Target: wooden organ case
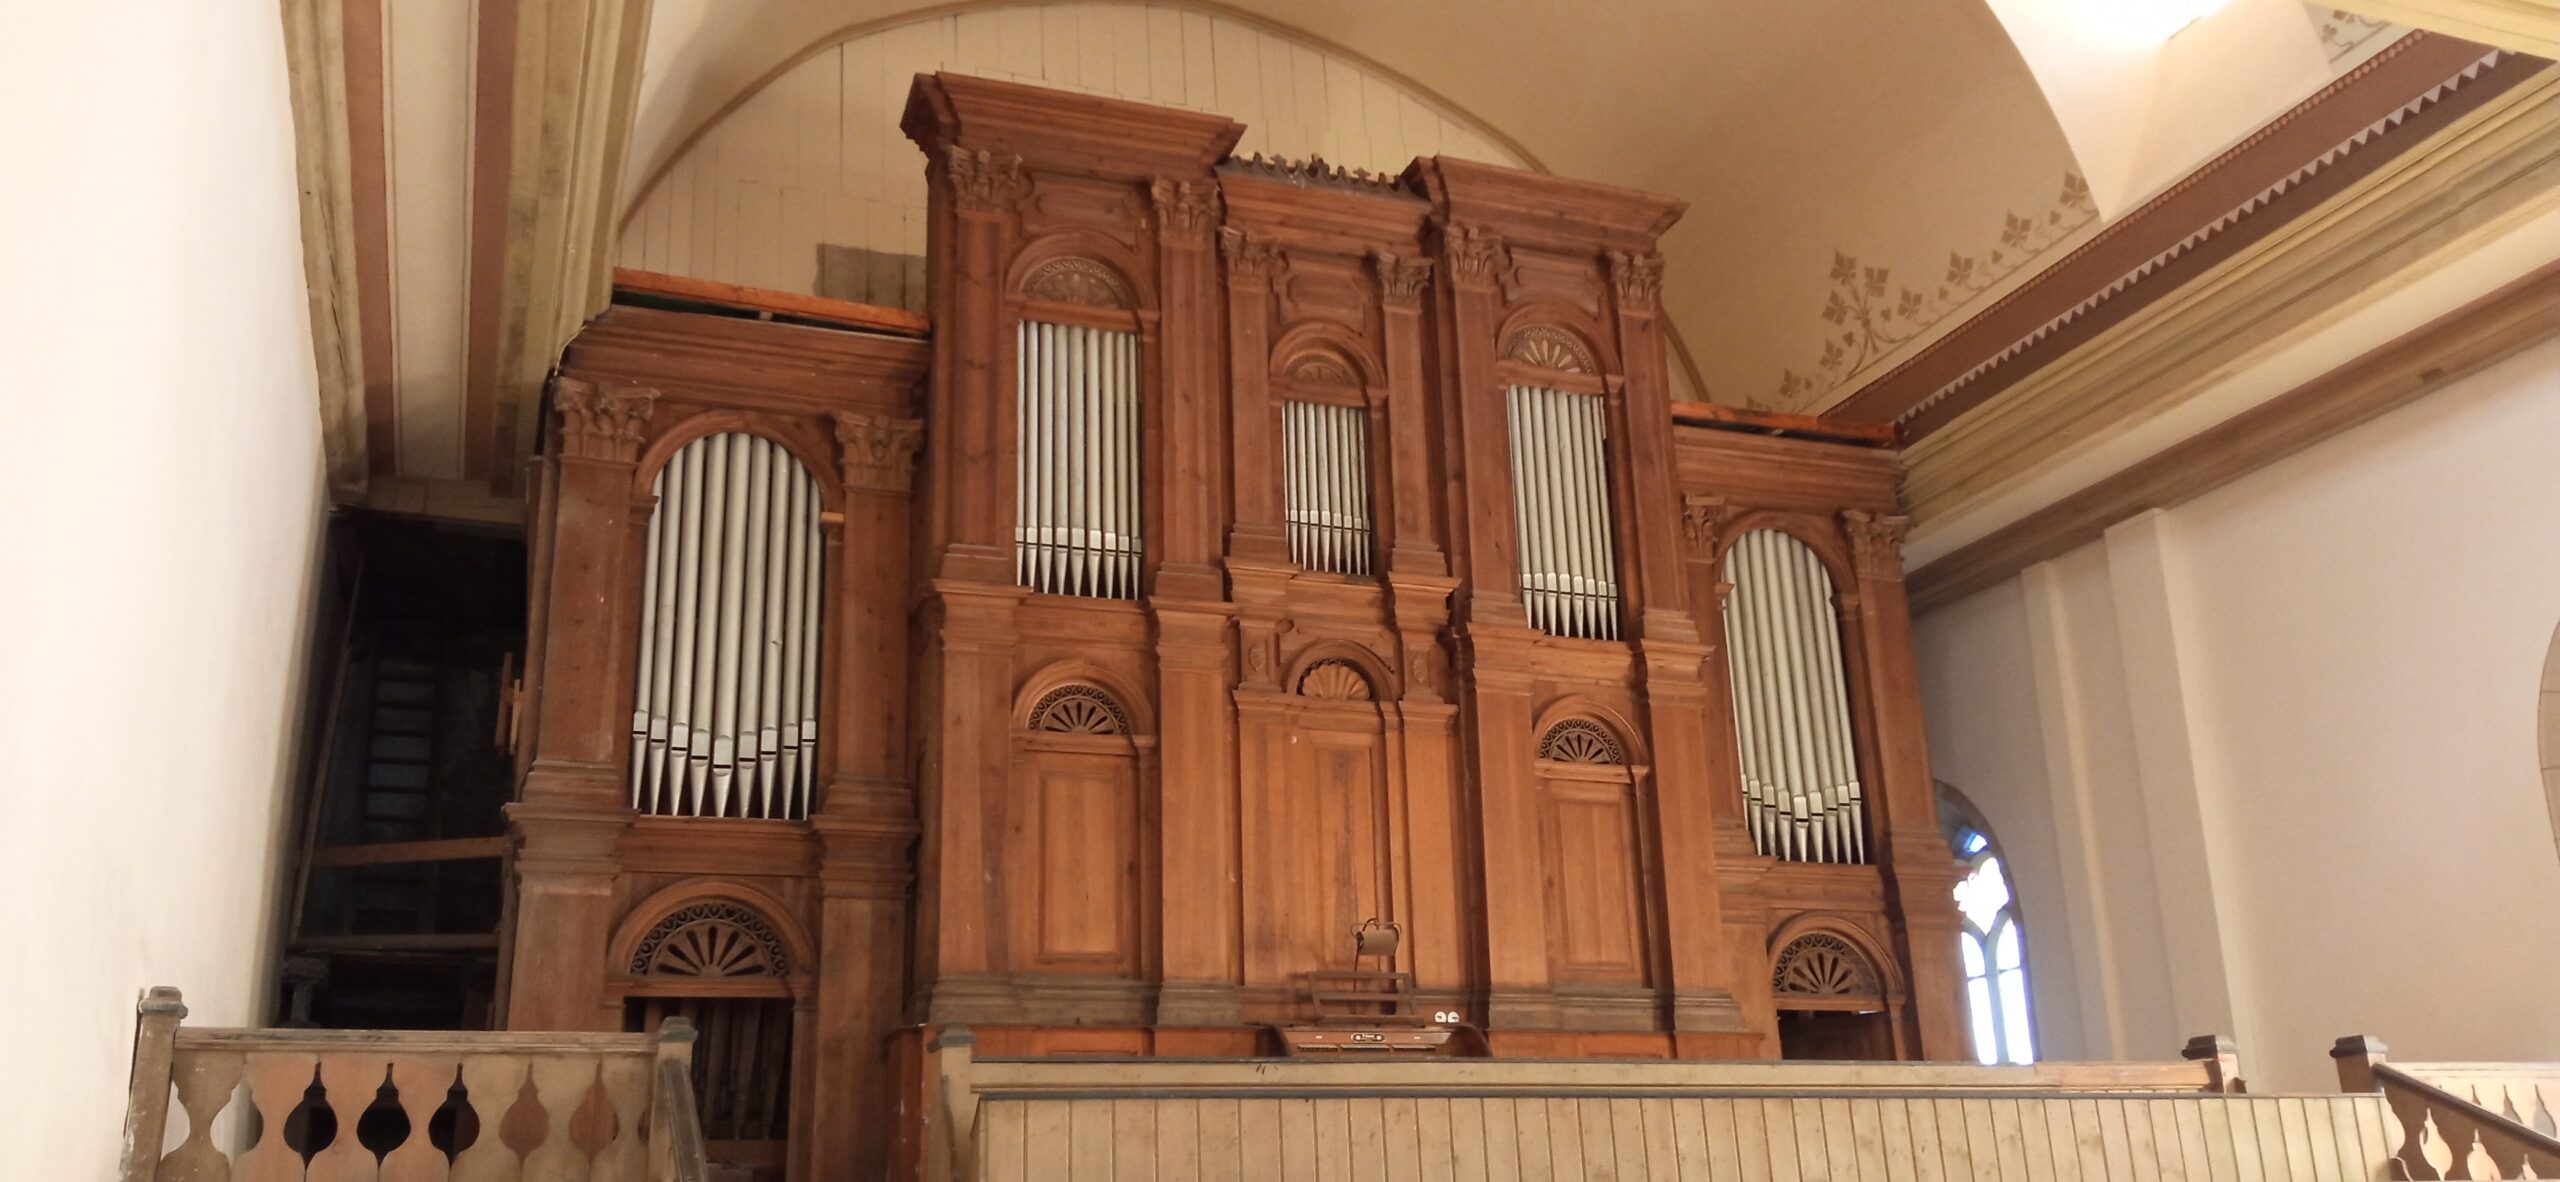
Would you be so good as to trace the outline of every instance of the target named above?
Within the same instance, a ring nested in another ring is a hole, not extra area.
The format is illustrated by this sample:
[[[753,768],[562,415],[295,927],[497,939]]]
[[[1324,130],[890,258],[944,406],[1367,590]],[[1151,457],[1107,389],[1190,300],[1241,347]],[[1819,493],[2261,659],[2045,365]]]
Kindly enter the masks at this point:
[[[1227,119],[952,75],[919,76],[902,125],[924,151],[930,187],[931,340],[617,305],[570,345],[556,382],[534,522],[536,605],[526,686],[508,1023],[517,1028],[606,1028],[682,1011],[721,1043],[696,1071],[738,1156],[794,1179],[871,1177],[908,1122],[927,1033],[966,1024],[983,1054],[1260,1055],[1281,1050],[1275,1029],[1314,1021],[1323,975],[1369,966],[1401,975],[1405,1011],[1470,1031],[1448,1049],[1518,1056],[1962,1057],[1953,860],[1935,818],[1902,592],[1891,452],[1780,432],[1671,401],[1656,246],[1681,204],[1628,190],[1434,157],[1393,178],[1230,155],[1243,128]],[[1355,961],[1353,932],[1374,920],[1400,935],[1384,963]]]

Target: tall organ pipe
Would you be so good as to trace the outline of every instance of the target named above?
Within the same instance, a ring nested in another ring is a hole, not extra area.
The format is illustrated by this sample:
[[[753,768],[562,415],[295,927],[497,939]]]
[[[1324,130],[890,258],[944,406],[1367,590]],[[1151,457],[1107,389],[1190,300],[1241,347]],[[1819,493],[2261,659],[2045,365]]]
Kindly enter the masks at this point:
[[[658,474],[642,579],[643,599],[635,681],[631,787],[633,807],[653,814],[788,818],[806,816],[815,766],[821,530],[816,482],[787,449],[747,433],[726,433],[695,440],[676,452]]]
[[[1133,333],[1023,320],[1017,327],[1017,425],[1016,570],[1019,583],[1044,594],[1131,598],[1137,594],[1140,523],[1140,391],[1144,380],[1137,335]]]
[[[1733,586],[1725,611],[1738,759],[1742,772],[1746,826],[1762,854],[1791,860],[1859,862],[1867,860],[1863,792],[1859,782],[1834,588],[1818,556],[1801,541],[1780,531],[1764,529],[1745,533],[1727,547],[1721,576]]]

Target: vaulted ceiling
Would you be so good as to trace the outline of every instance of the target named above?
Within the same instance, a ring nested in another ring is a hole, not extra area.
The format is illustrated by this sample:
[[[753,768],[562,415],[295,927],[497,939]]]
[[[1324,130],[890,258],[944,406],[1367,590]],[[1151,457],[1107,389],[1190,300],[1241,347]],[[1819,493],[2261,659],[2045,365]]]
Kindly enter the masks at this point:
[[[1613,0],[1283,0],[928,4],[885,0],[291,0],[321,17],[322,77],[343,87],[346,289],[360,351],[362,439],[376,499],[431,512],[474,489],[511,487],[556,342],[598,303],[609,263],[784,290],[904,303],[894,257],[920,252],[921,161],[893,128],[908,77],[944,68],[1223,113],[1250,125],[1244,148],[1393,172],[1415,155],[1447,153],[1674,194],[1690,209],[1663,243],[1682,397],[1909,422],[1944,400],[1943,385],[1904,395],[1964,328],[1979,334],[2063,259],[2084,259],[2249,145],[2335,90],[2424,90],[2437,59],[2468,61],[2459,45],[2370,84],[2406,30],[2339,9],[2284,0],[1902,0],[1896,3]],[[2123,23],[2126,11],[2218,8],[2189,25],[2176,10],[2147,31]]]

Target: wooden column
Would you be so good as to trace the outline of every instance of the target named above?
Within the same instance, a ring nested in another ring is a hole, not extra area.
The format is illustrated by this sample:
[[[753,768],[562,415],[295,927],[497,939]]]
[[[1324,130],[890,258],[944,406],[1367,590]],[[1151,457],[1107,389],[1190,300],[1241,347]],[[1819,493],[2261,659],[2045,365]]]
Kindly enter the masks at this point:
[[[909,493],[923,425],[917,420],[839,410],[834,417],[842,461],[844,511],[837,567],[833,648],[838,657],[830,779],[813,826],[820,841],[817,993],[811,1026],[810,1120],[793,1129],[793,1140],[819,1182],[866,1178],[887,1152],[885,1122],[843,1119],[842,1114],[884,1111],[892,1099],[885,1040],[901,1020],[906,909],[918,825],[912,788],[905,779]]]
[[[1427,342],[1423,321],[1423,295],[1433,270],[1432,260],[1410,258],[1378,250],[1370,255],[1379,289],[1384,326],[1387,385],[1388,450],[1393,476],[1389,489],[1392,514],[1388,569],[1396,575],[1446,575],[1449,564],[1435,537],[1431,509],[1437,498],[1425,372]]]
[[[1959,1060],[1969,1057],[1958,943],[1961,922],[1951,895],[1959,871],[1938,824],[1934,781],[1929,767],[1901,555],[1909,518],[1850,509],[1839,516],[1850,543],[1857,579],[1853,633],[1863,653],[1869,691],[1867,706],[1875,756],[1872,774],[1881,787],[1872,800],[1877,860],[1884,872],[1887,908],[1897,923],[1910,986],[1920,1058]]]
[[[944,263],[930,271],[934,282],[929,302],[936,326],[929,417],[938,427],[928,441],[927,470],[932,476],[925,517],[927,543],[936,557],[928,567],[931,577],[1003,585],[1012,582],[1011,507],[1016,476],[1007,442],[1015,396],[1003,271],[1008,252],[1009,206],[1027,190],[1020,156],[927,142],[929,181],[945,199],[932,203],[928,249]],[[907,121],[913,126],[918,116],[912,106]]]
[[[1728,745],[1713,740],[1730,722],[1729,701],[1720,710],[1701,674],[1710,651],[1687,604],[1682,507],[1674,477],[1665,342],[1657,314],[1662,264],[1658,254],[1614,251],[1608,255],[1619,349],[1626,377],[1616,399],[1635,587],[1635,641],[1654,770],[1650,784],[1660,857],[1660,893],[1675,1049],[1682,1054],[1707,1055],[1724,1049],[1687,1036],[1706,1032],[1731,1033],[1744,1028],[1730,980],[1718,871],[1718,799],[1738,791]]]
[[[1228,546],[1230,562],[1243,561],[1259,565],[1288,563],[1288,553],[1278,483],[1261,477],[1270,467],[1271,441],[1261,429],[1272,417],[1269,374],[1271,346],[1271,295],[1269,281],[1276,248],[1268,237],[1228,226],[1218,232],[1226,276],[1227,347],[1230,439],[1228,466],[1236,512]]]
[[[626,541],[647,506],[634,504],[636,461],[658,392],[563,377],[553,386],[557,423],[548,562],[552,601],[599,605],[596,610],[547,612],[539,661],[542,684],[534,742],[519,800],[506,810],[518,844],[512,862],[516,883],[506,1021],[511,1030],[618,1030],[621,1014],[603,1001],[603,952],[616,916],[616,845],[631,821],[624,783],[629,707],[627,679],[617,665],[636,614]]]

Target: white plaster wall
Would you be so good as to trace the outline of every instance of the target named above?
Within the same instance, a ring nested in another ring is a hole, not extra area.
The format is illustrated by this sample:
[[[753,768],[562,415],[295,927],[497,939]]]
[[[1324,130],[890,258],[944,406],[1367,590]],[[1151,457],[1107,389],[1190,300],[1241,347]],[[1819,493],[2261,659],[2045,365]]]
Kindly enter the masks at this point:
[[[2560,1008],[2549,1004],[2551,971],[2560,964],[2560,864],[2537,770],[2536,702],[2560,596],[2560,341],[2542,345],[2420,401],[1920,620],[1918,632],[1936,770],[1984,808],[2017,862],[2035,975],[2040,1026],[2053,1050],[2159,1058],[2188,1015],[2225,1006],[2261,1089],[2332,1089],[2325,1048],[2339,1034],[2375,1033],[2402,1059],[2560,1059]],[[2125,635],[2174,635],[2129,654]]]
[[[235,1025],[260,1017],[310,579],[323,504],[315,384],[301,266],[282,30],[275,0],[96,1],[0,7],[0,263],[0,629],[0,896],[13,901],[14,953],[0,976],[0,1012],[9,1016],[12,1085],[0,1105],[0,1178],[112,1178],[124,1103],[135,993],[152,983],[183,986],[198,1022]]]

